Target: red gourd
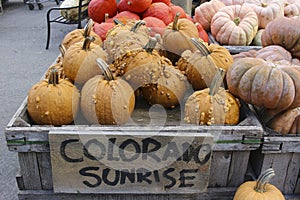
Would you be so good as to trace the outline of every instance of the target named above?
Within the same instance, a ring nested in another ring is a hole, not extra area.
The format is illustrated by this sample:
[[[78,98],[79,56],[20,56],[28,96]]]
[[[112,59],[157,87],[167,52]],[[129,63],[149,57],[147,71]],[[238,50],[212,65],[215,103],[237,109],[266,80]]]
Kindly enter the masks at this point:
[[[142,14],[142,18],[149,17],[149,16],[156,17],[162,20],[167,25],[173,21],[173,17],[171,8],[164,3],[160,2],[156,2],[158,3],[152,3],[148,9]]]
[[[150,6],[152,2],[152,0],[125,0],[126,4],[127,2],[128,10],[136,13],[141,13],[148,9],[149,5]]]
[[[100,23],[104,21],[105,21],[105,14],[108,13],[110,17],[111,16],[115,16],[117,13],[117,4],[115,0],[91,0],[88,6],[88,14],[91,19],[96,22]]]

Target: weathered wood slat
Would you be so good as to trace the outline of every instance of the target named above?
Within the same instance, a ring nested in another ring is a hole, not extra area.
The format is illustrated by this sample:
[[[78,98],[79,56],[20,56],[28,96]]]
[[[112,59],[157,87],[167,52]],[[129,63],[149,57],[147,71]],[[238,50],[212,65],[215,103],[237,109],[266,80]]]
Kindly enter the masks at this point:
[[[21,173],[25,189],[33,190],[37,190],[42,189],[41,181],[40,178],[39,167],[37,159],[36,154],[35,152],[29,152],[25,153],[20,153],[18,154]]]
[[[248,163],[250,154],[250,151],[238,151],[236,152],[232,152],[231,161],[230,167],[228,175],[227,186],[232,187],[237,187],[243,183],[245,179],[245,175],[248,167]]]
[[[209,187],[225,187],[227,183],[227,176],[229,171],[231,159],[231,152],[227,152],[217,151],[218,152],[214,152],[212,156],[212,162],[210,172]]]
[[[51,165],[51,161],[49,153],[37,153],[37,158],[39,165],[40,178],[43,190],[49,190],[53,189],[52,174]]]
[[[300,182],[297,182],[298,177],[300,177],[300,155],[299,153],[296,153],[292,154],[292,157],[288,165],[288,167],[286,170],[286,175],[284,184],[283,191],[285,194],[293,194],[297,187],[300,187],[299,184],[298,186],[296,185]],[[300,193],[299,191],[298,193]],[[295,192],[296,194],[296,191]]]

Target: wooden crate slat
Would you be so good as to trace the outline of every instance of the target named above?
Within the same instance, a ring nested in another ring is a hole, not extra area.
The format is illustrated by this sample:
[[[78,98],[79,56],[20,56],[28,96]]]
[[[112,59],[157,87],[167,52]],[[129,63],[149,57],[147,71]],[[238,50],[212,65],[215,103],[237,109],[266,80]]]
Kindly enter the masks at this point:
[[[24,183],[25,189],[35,190],[42,189],[41,181],[39,172],[39,168],[37,159],[36,154],[35,152],[29,152],[25,153],[20,153],[18,154],[20,167],[21,173],[22,178]]]
[[[237,152],[232,152],[231,162],[229,171],[228,175],[227,186],[232,187],[234,186],[237,187],[243,183],[245,178],[245,175],[247,170],[250,153],[250,151],[239,151]]]
[[[227,183],[227,176],[230,166],[231,156],[231,152],[227,152],[226,150],[225,152],[219,151],[215,151],[217,152],[213,152],[211,164],[210,175],[209,183],[209,187],[225,187]]]
[[[297,180],[299,178],[300,174],[300,153],[295,153],[293,154],[287,169],[286,170],[287,173],[285,179],[283,191],[286,194],[293,194],[297,187],[299,188],[300,186],[296,184],[300,184]],[[296,190],[295,193],[297,193]],[[300,193],[300,191],[297,192]]]
[[[37,153],[37,158],[39,165],[39,169],[41,181],[42,187],[45,190],[49,190],[53,189],[52,175],[51,164],[50,154],[46,152],[42,153]]]

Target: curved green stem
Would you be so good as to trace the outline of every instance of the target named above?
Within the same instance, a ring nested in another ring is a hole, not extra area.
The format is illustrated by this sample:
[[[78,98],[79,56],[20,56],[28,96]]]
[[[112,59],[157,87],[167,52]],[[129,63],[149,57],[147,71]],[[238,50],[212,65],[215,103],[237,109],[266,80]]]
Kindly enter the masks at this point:
[[[137,31],[140,26],[141,28],[141,26],[146,24],[146,22],[142,20],[137,21],[131,28],[130,31],[135,32]]]
[[[82,49],[88,51],[86,50],[90,50],[90,45],[95,39],[93,36],[89,36],[85,38]]]
[[[59,83],[59,74],[57,69],[56,68],[52,68],[54,69],[51,69],[50,74],[48,79],[48,83],[50,86],[50,84],[55,86],[56,85]]]
[[[87,24],[85,25],[84,30],[83,36],[86,37],[88,37],[89,36],[93,26],[94,22],[92,19],[89,19]]]
[[[236,18],[232,21],[238,26],[239,25],[241,20],[240,19],[239,17]]]
[[[274,170],[271,168],[261,173],[261,174],[258,178],[256,185],[254,189],[256,191],[260,193],[262,193],[266,192],[266,188],[267,182],[268,184],[270,180],[275,174]]]
[[[62,57],[64,57],[66,50],[65,46],[62,44],[59,45],[59,50],[61,54]]]
[[[175,16],[173,21],[172,30],[177,31],[179,30],[178,26],[178,22],[180,14],[178,11]]]
[[[155,37],[150,37],[148,42],[143,48],[143,49],[147,50],[145,51],[151,54],[155,48],[155,47],[157,43],[157,41]]]
[[[113,19],[115,20],[113,20],[116,25],[126,26],[125,25],[125,24],[116,18]]]
[[[213,96],[218,92],[221,85],[225,76],[225,72],[226,73],[224,69],[220,68],[219,68],[212,81],[210,87],[209,95],[212,96]]]
[[[207,56],[210,55],[211,52],[209,50],[204,43],[199,40],[200,39],[194,38],[189,39],[191,40],[191,41],[200,52],[203,56]]]

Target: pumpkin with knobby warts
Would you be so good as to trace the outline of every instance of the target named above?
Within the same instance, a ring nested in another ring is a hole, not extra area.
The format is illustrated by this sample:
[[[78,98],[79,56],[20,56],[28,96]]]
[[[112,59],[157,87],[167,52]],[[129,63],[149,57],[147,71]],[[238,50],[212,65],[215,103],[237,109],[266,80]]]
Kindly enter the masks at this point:
[[[235,61],[229,68],[227,72],[227,83],[229,91],[236,96],[248,103],[255,105],[255,106],[270,109],[275,109],[279,112],[286,109],[300,106],[300,66],[296,66],[286,61],[274,62],[268,61],[258,58],[252,58],[242,58]]]
[[[222,44],[227,45],[238,45],[243,46],[251,44],[251,43],[257,32],[258,28],[258,20],[257,15],[251,8],[244,5],[233,5],[231,6],[227,6],[220,9],[213,17],[211,23],[211,32],[215,39]]]
[[[284,11],[284,16],[289,17],[300,16],[300,1],[298,0],[285,0]]]
[[[244,4],[243,5],[247,7],[252,8],[257,15],[258,21],[258,26],[260,29],[266,27],[268,23],[279,17],[285,16],[284,15],[284,1],[280,0],[245,0]]]
[[[239,108],[240,106],[238,100],[221,86],[226,72],[222,69],[219,69],[213,79],[209,87],[202,90],[195,91],[187,100],[185,104],[185,116],[184,120],[188,123],[202,125],[224,124],[231,125],[236,125],[239,121]]]
[[[104,22],[105,20],[105,15],[107,12],[109,16],[115,16],[117,13],[117,4],[116,0],[91,0],[88,6],[88,14],[91,19],[98,23]]]
[[[178,61],[177,65],[180,70],[184,70],[188,80],[192,86],[194,90],[204,89],[209,86],[211,81],[215,75],[218,68],[222,68],[226,71],[233,62],[233,59],[229,51],[225,48],[221,46],[216,44],[212,44],[208,45],[198,39],[192,38],[191,40],[193,44],[198,50],[190,53],[189,54],[189,50],[185,51],[182,55],[181,61]]]
[[[285,135],[286,134],[299,134],[300,132],[300,107],[296,107],[298,108],[289,109],[280,113],[267,122],[266,121],[267,126],[277,132]]]
[[[132,51],[133,50],[138,50],[142,49],[144,45],[146,45],[149,39],[149,29],[145,26],[145,22],[141,20],[137,21],[136,20],[132,26],[132,22],[129,22],[125,25],[118,25],[114,28],[112,29],[108,32],[106,40],[104,42],[104,47],[106,51],[108,54],[109,62],[116,62],[116,60],[121,59],[127,53]]]
[[[213,17],[217,12],[220,9],[225,6],[223,3],[218,0],[210,0],[212,1],[205,2],[196,7],[195,10],[194,20],[202,25],[202,26],[206,31],[210,31],[211,27],[211,21]]]
[[[173,21],[173,16],[172,11],[170,7],[164,3],[160,2],[155,2],[157,3],[152,3],[148,9],[143,13],[142,14],[142,18],[149,17],[149,16],[156,17],[160,19],[167,25]]]
[[[63,61],[63,69],[65,73],[66,77],[73,81],[77,85],[82,85],[88,80],[94,76],[101,73],[101,71],[95,62],[96,58],[101,58],[107,61],[107,54],[102,48],[102,47],[91,42],[94,40],[93,37],[87,37],[84,42],[80,42],[73,44],[67,51],[66,49],[65,55]]]
[[[28,113],[34,123],[41,125],[53,125],[57,126],[62,125],[66,125],[72,123],[76,117],[78,112],[80,94],[76,87],[67,79],[60,79],[58,71],[56,69],[52,69],[51,73],[49,75],[48,79],[42,80],[33,86],[30,90],[28,94],[27,107]]]
[[[280,190],[273,185],[269,183],[270,179],[275,175],[274,170],[270,168],[261,173],[257,180],[255,181],[248,181],[239,186],[234,196],[233,200],[281,200],[285,200],[284,196],[283,195]]]
[[[193,51],[197,49],[195,47],[190,41],[191,38],[199,38],[198,34],[198,30],[195,24],[187,19],[179,19],[179,14],[177,14],[174,19],[174,21],[167,26],[162,37],[163,41],[163,46],[164,48],[167,52],[167,57],[174,63],[179,59],[181,54],[186,50],[190,50]]]
[[[105,21],[101,23],[99,23],[95,22],[93,26],[93,30],[102,40],[103,42],[106,38],[106,36],[107,32],[115,26],[115,23],[114,22],[110,22],[108,21],[109,17],[109,16],[107,13],[105,16]]]
[[[84,41],[85,38],[89,36],[93,36],[95,38],[94,43],[99,45],[102,46],[102,39],[92,30],[93,28],[93,24],[95,23],[90,18],[84,29],[76,29],[66,34],[63,39],[61,43],[67,50],[73,43],[80,42]]]
[[[286,17],[283,17],[277,18],[268,24],[263,33],[261,38],[263,47],[271,45],[278,45],[283,47],[291,53],[293,57],[300,59],[300,25],[299,20],[300,22],[300,16],[297,17],[290,18]]]
[[[132,12],[137,13],[142,13],[148,9],[152,2],[152,0],[125,0],[125,1],[127,4],[127,9]]]
[[[81,93],[81,107],[83,114],[88,121],[93,124],[114,125],[118,125],[125,124],[130,118],[135,106],[135,98],[134,91],[128,83],[124,80],[119,77],[114,77],[105,61],[99,58],[96,61],[103,71],[103,75],[97,75],[86,82],[83,87]]]

